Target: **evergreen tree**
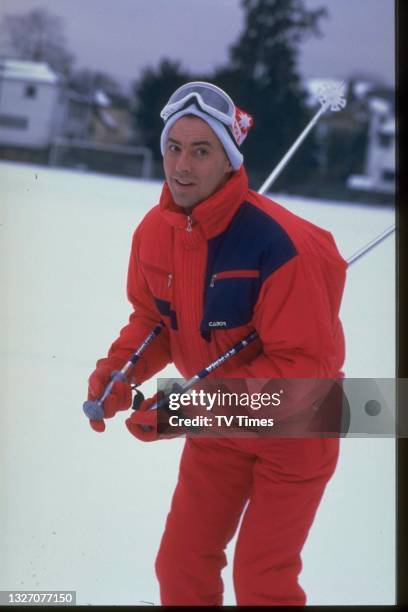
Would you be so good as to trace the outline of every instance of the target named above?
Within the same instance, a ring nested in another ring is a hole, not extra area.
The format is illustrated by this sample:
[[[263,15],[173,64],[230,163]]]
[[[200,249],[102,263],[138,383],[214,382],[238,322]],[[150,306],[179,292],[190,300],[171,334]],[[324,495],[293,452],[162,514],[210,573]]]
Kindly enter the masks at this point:
[[[230,50],[230,62],[228,66],[217,70],[214,76],[214,81],[229,92],[238,105],[252,114],[254,118],[254,125],[243,147],[248,169],[256,187],[267,175],[299,134],[309,119],[309,113],[305,106],[305,96],[297,66],[299,44],[308,36],[319,34],[319,21],[325,14],[325,9],[307,10],[303,0],[243,0],[242,4],[245,14],[245,23],[242,33]],[[314,139],[310,136],[296,155],[296,163],[287,167],[277,185],[287,187],[305,180],[315,166]]]
[[[309,120],[310,113],[305,106],[305,96],[297,66],[299,44],[308,36],[319,34],[318,25],[325,13],[324,9],[309,10],[305,8],[305,0],[241,0],[245,15],[244,28],[236,43],[231,46],[228,65],[217,69],[212,75],[190,75],[180,67],[180,63],[163,59],[157,69],[147,68],[133,87],[136,102],[134,114],[136,130],[142,143],[151,149],[157,162],[161,159],[159,142],[162,125],[159,115],[161,109],[175,89],[190,80],[202,80],[214,82],[227,91],[237,104],[253,116],[255,123],[243,147],[247,167],[254,187],[258,187],[274,166],[281,158]],[[289,188],[310,179],[316,166],[316,159],[313,134],[311,134],[296,155],[296,163],[290,164],[276,184],[280,187]]]
[[[180,63],[164,59],[160,63],[157,69],[147,68],[143,71],[140,79],[134,83],[132,88],[135,99],[135,108],[134,112],[135,130],[138,135],[138,139],[146,146],[151,149],[156,160],[161,160],[160,143],[160,136],[163,126],[160,116],[160,112],[170,96],[177,87],[192,79],[188,73],[182,70]]]

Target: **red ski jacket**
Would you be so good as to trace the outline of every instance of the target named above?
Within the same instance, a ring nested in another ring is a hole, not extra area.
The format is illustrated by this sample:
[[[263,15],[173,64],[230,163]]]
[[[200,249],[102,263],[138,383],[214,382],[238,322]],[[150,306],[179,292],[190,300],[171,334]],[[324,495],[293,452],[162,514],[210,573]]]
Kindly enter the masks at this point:
[[[344,337],[339,315],[347,264],[340,255],[330,233],[297,216],[271,200],[249,189],[245,170],[242,166],[220,190],[195,207],[189,217],[174,203],[168,185],[164,184],[159,204],[150,210],[134,233],[129,263],[127,287],[128,297],[134,309],[127,324],[110,348],[108,355],[122,358],[124,362],[158,321],[164,320],[166,327],[150,346],[135,368],[134,378],[138,384],[154,375],[172,361],[184,377],[190,377],[214,360],[254,329],[259,333],[258,339],[215,371],[211,377],[286,378],[337,377],[344,361]]]

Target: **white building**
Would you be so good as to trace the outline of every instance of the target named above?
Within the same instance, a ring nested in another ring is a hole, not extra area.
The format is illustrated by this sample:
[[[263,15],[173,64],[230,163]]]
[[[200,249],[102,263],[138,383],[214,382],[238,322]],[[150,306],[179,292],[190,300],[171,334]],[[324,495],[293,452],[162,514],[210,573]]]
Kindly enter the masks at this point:
[[[18,147],[36,149],[41,149],[47,147],[53,138],[58,124],[58,115],[60,111],[61,93],[61,83],[57,74],[52,71],[46,63],[4,59],[0,63],[0,146]]]
[[[395,192],[395,168],[396,164],[395,121],[394,107],[390,95],[378,90],[378,86],[367,81],[360,80],[346,83],[345,95],[352,100],[344,112],[340,113],[338,119],[352,121],[368,121],[368,134],[364,162],[363,174],[350,176],[347,180],[347,187],[357,191],[391,195]],[[305,82],[305,86],[308,97],[306,102],[310,108],[317,108],[319,96],[327,86],[339,88],[342,82],[336,79],[319,79],[315,78]],[[325,166],[329,163],[324,154],[325,149],[324,145],[329,129],[329,122],[333,123],[336,118],[336,113],[328,113],[317,125],[316,131],[321,147],[321,165]]]
[[[368,102],[370,115],[368,142],[365,164],[365,171],[364,175],[351,175],[346,184],[352,189],[367,191],[372,191],[392,195],[395,191],[396,146],[395,137],[395,117],[391,105],[388,101],[378,97],[371,97]]]

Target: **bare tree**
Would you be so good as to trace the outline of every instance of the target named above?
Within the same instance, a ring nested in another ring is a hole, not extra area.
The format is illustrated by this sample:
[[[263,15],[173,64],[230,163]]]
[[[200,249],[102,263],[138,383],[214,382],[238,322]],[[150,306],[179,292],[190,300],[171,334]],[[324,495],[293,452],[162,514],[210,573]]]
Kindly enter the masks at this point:
[[[68,51],[64,30],[63,20],[59,17],[42,8],[36,8],[25,14],[19,15],[13,14],[5,15],[0,24],[0,34],[5,37],[7,54],[26,60],[47,62],[54,70],[65,75],[69,73],[75,57]]]

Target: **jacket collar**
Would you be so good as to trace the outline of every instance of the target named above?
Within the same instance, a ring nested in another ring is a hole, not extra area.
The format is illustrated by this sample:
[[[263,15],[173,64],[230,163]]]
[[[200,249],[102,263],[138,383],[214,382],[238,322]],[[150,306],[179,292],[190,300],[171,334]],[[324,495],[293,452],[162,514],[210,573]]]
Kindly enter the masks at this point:
[[[232,175],[225,185],[211,196],[197,205],[193,210],[191,215],[193,222],[193,227],[198,224],[207,240],[219,234],[226,229],[240,205],[245,201],[248,191],[248,180],[243,164],[240,169]],[[173,226],[185,229],[187,226],[187,217],[183,209],[176,205],[173,199],[167,183],[165,181],[160,198],[159,205],[161,213],[168,222]]]

